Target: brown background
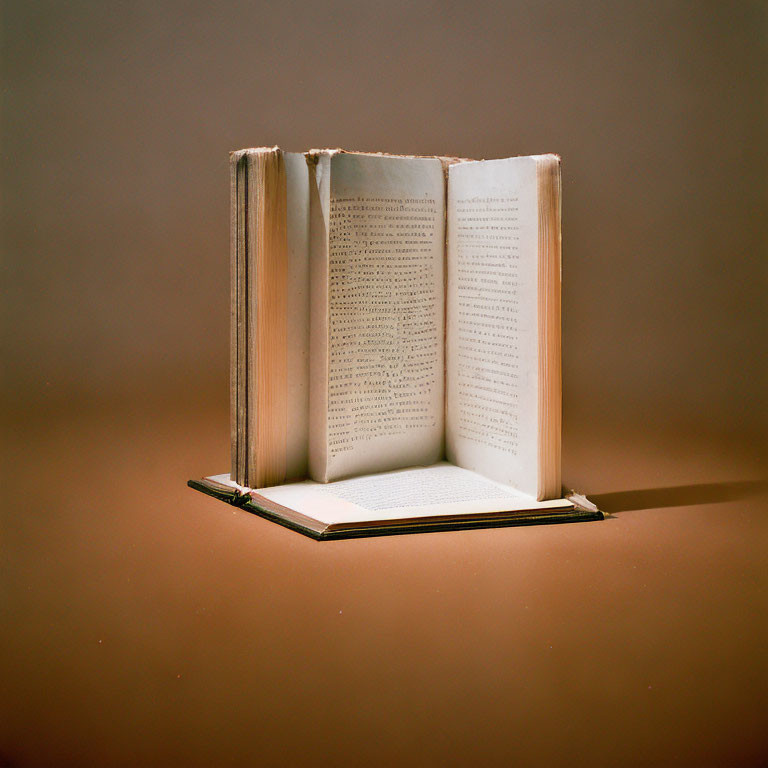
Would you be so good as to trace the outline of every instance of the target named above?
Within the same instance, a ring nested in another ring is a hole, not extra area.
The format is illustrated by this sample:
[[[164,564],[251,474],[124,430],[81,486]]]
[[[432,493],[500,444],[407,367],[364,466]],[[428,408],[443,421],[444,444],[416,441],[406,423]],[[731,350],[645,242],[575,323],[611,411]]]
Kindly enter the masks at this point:
[[[766,343],[767,13],[761,2],[316,3],[6,2],[3,11],[2,199],[4,475],[0,759],[11,765],[125,765],[483,763],[661,765],[761,765],[768,759],[765,507]],[[603,524],[400,537],[321,545],[193,494],[183,482],[227,467],[228,149],[274,142],[294,151],[316,146],[485,157],[553,151],[562,154],[564,186],[565,482],[596,496],[616,517]]]

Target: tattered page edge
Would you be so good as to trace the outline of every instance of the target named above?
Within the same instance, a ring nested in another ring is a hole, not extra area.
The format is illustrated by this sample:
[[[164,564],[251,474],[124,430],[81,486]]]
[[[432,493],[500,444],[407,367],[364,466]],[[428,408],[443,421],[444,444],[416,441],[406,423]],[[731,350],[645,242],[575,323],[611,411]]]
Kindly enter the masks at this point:
[[[569,501],[578,509],[582,511],[600,515],[603,520],[612,515],[598,508],[594,503],[590,501],[586,495],[573,489],[567,490],[564,487],[563,498]]]

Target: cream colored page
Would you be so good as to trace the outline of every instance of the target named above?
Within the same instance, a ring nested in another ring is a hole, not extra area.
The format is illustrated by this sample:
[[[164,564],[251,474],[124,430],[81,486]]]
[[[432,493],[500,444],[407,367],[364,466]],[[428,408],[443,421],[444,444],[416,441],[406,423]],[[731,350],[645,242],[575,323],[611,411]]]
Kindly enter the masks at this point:
[[[334,524],[448,515],[473,515],[497,512],[565,508],[571,508],[571,504],[563,499],[539,502],[508,487],[490,480],[477,473],[462,469],[446,462],[442,462],[426,467],[415,467],[397,471],[366,475],[328,483],[306,481],[258,490],[258,495],[327,524]]]
[[[288,248],[287,299],[288,314],[286,331],[287,399],[286,476],[290,479],[304,477],[307,473],[309,401],[309,178],[306,160],[303,153],[285,153],[284,154],[287,196],[287,244]]]
[[[325,338],[325,379],[312,379],[312,387],[323,387],[326,400],[323,445],[312,435],[310,451],[325,452],[325,462],[312,461],[314,479],[326,480],[420,464],[432,464],[442,456],[444,427],[444,176],[438,159],[381,157],[341,153],[330,157],[330,183],[327,218],[327,332]],[[324,396],[312,394],[315,402],[321,403]],[[322,358],[313,347],[313,357]]]
[[[448,226],[447,270],[446,407],[446,454],[449,461],[536,497],[538,474],[538,320],[537,297],[538,253],[538,222],[536,164],[531,157],[456,164],[449,169],[447,216]]]
[[[309,156],[308,168],[310,177],[310,339],[310,401],[308,450],[309,476],[317,480],[324,479],[327,466],[327,447],[326,430],[327,424],[328,326],[328,225],[329,219],[331,154],[324,152],[315,157]]]

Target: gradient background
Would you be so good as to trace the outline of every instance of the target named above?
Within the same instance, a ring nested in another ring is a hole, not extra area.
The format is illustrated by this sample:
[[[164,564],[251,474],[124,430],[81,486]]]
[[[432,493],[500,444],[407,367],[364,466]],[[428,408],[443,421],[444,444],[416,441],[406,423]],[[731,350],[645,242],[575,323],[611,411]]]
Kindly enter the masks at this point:
[[[285,3],[106,2],[4,2],[2,16],[2,371],[3,453],[0,765],[452,764],[765,765],[767,761],[768,661],[765,459],[768,214],[768,10],[763,2],[487,2]],[[190,492],[185,479],[227,470],[228,462],[228,150],[273,142],[293,151],[321,145],[392,152],[494,157],[554,151],[562,155],[564,190],[564,481],[596,497],[615,517],[604,524],[421,535],[321,545]]]

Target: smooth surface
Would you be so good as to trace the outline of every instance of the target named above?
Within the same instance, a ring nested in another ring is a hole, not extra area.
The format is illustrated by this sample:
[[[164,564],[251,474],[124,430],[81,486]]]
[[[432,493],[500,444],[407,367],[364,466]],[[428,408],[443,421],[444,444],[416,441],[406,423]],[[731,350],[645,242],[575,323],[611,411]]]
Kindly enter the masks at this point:
[[[757,766],[768,758],[765,724],[768,684],[767,565],[768,505],[754,446],[702,436],[628,428],[622,439],[584,440],[567,433],[566,477],[618,514],[607,522],[413,535],[320,543],[194,492],[184,480],[219,468],[228,455],[225,396],[218,408],[160,402],[154,409],[123,402],[23,420],[5,459],[25,468],[15,479],[4,520],[3,632],[0,636],[0,678],[3,684],[0,742],[7,765],[486,765]]]

